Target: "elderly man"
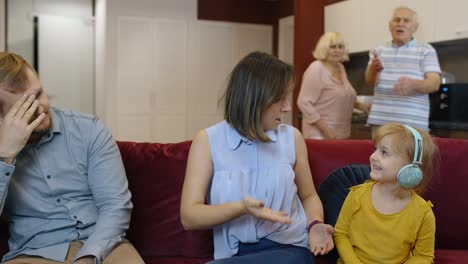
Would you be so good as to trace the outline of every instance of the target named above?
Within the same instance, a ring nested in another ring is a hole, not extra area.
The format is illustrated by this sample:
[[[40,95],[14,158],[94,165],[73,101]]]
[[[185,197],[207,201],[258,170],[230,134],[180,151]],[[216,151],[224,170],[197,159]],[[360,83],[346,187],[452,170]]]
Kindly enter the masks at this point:
[[[72,263],[77,264],[100,263],[111,264],[144,263],[135,249],[125,238],[125,233],[129,226],[132,205],[127,180],[118,148],[111,135],[99,119],[93,116],[51,107],[47,97],[35,71],[21,56],[6,52],[0,52],[0,198],[0,206],[3,217],[8,221],[10,234],[9,247],[10,251],[3,257],[2,263],[9,264],[29,263],[42,264]]]
[[[373,103],[367,123],[373,125],[382,125],[389,122],[399,122],[418,127],[424,130],[428,131],[429,105],[429,94],[438,90],[440,83],[440,68],[436,52],[431,45],[417,42],[413,35],[419,26],[416,11],[404,6],[395,8],[392,18],[389,22],[389,29],[393,40],[378,47],[369,54],[370,58],[366,72],[366,82],[375,87]]]

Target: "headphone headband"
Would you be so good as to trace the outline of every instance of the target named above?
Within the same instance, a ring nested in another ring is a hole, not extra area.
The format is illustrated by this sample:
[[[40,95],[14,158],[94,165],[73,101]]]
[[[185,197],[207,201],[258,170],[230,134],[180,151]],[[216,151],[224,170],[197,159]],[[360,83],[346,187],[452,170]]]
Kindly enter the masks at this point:
[[[414,151],[413,164],[422,164],[423,152],[423,142],[421,134],[415,129],[412,127],[407,125],[403,125],[412,133],[414,140],[415,147],[414,145]]]

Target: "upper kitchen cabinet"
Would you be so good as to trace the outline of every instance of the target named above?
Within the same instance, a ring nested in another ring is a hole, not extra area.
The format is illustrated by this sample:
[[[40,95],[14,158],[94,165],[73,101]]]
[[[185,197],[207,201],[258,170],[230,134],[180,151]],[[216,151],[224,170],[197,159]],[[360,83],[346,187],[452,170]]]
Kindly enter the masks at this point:
[[[326,6],[324,12],[325,10],[325,20],[324,22],[325,32],[335,31],[340,32],[343,36],[347,45],[349,52],[353,52],[364,51],[363,46],[361,42],[362,37],[361,28],[361,4],[362,0],[348,0],[350,1],[345,1]]]
[[[389,22],[392,17],[394,9],[399,6],[407,6],[416,11],[418,15],[419,27],[414,36],[418,41],[429,42],[434,39],[434,16],[435,0],[382,0],[360,0],[358,4],[362,4],[362,17],[361,21],[362,33],[362,50],[369,50],[386,41],[391,40],[391,34],[389,31]]]
[[[464,38],[468,38],[468,17],[465,10],[468,10],[468,0],[436,0],[435,7],[436,5],[435,30],[435,41],[442,41],[458,39]]]
[[[325,31],[337,31],[342,33],[348,44],[349,53],[360,52],[369,50],[386,41],[390,40],[389,23],[394,9],[399,6],[404,5],[413,9],[418,13],[419,21],[419,29],[414,35],[419,41],[430,42],[434,40],[435,23],[434,22],[435,5],[436,0],[414,0],[410,1],[406,0],[348,0],[329,5],[325,7]],[[466,0],[457,0],[461,2]]]

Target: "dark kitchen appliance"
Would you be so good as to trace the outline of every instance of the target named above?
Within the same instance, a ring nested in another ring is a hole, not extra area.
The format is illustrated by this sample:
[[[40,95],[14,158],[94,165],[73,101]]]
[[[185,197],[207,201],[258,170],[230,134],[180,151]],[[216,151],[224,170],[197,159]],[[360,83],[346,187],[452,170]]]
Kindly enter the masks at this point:
[[[468,83],[448,83],[446,84],[441,84],[438,91],[430,94],[430,110],[429,127],[435,129],[443,129],[468,130]]]

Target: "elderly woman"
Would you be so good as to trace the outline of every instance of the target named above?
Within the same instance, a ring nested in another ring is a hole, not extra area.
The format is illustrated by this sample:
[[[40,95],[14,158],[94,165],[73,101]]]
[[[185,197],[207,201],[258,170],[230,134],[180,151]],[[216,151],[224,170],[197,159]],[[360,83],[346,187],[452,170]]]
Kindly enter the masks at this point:
[[[302,113],[302,133],[305,138],[320,139],[342,139],[349,138],[351,133],[351,119],[353,108],[355,107],[367,113],[369,112],[370,105],[356,102],[356,92],[348,80],[346,72],[342,62],[349,60],[344,41],[340,33],[334,32],[327,32],[319,40],[313,53],[313,57],[318,60],[311,63],[303,76],[302,84],[297,103],[299,108]]]

